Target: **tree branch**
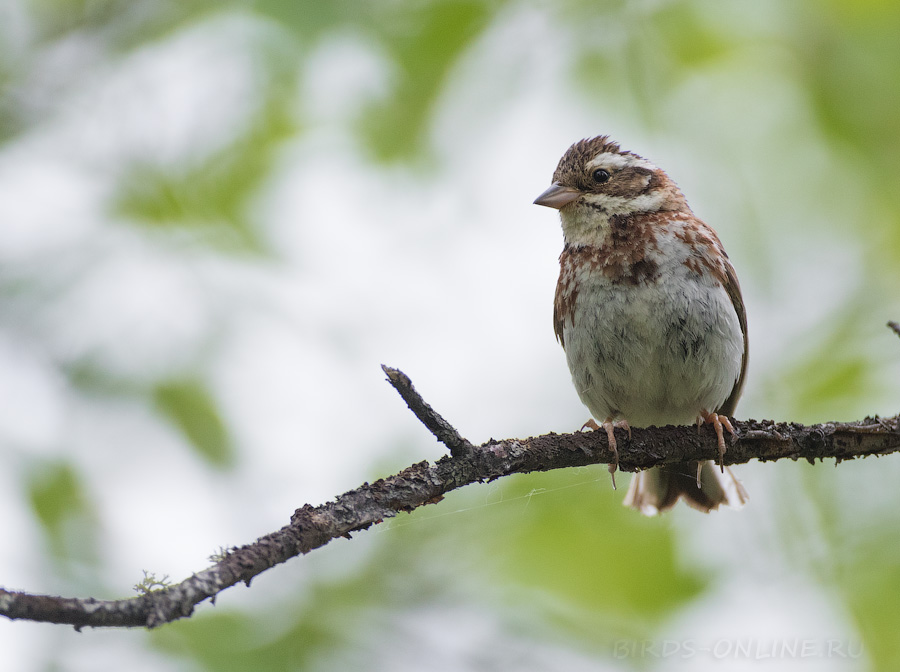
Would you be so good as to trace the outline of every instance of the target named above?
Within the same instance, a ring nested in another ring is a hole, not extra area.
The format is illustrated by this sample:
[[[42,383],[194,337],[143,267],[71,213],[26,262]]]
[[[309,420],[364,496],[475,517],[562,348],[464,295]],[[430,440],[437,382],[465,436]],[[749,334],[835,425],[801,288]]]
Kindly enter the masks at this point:
[[[415,415],[436,437],[440,441],[446,445],[450,451],[452,457],[463,457],[472,453],[474,448],[467,440],[460,436],[457,430],[427,404],[414,388],[410,379],[401,370],[382,365],[382,369],[388,377],[389,381],[397,391]]]
[[[892,321],[887,322],[887,326],[899,336],[900,336],[900,324],[897,323],[899,322]]]
[[[452,452],[432,465],[425,461],[412,465],[396,475],[365,484],[317,507],[308,504],[295,511],[288,525],[245,546],[231,549],[212,566],[175,585],[133,598],[107,601],[49,596],[0,589],[0,614],[10,618],[93,627],[155,627],[192,614],[195,605],[242,581],[248,585],[255,576],[291,558],[310,551],[403,512],[440,501],[445,493],[471,483],[489,481],[512,474],[609,463],[613,458],[604,432],[581,432],[488,442],[474,447],[422,399],[407,376],[395,368],[383,367],[388,379],[423,424]],[[900,451],[900,415],[888,419],[870,418],[854,423],[826,423],[812,426],[768,421],[732,421],[738,434],[725,455],[725,465],[741,464],[752,460],[805,459],[812,463],[829,457],[841,460]],[[633,429],[631,439],[623,429],[617,435],[620,470],[634,471],[662,464],[719,458],[713,430],[671,426],[661,428]]]

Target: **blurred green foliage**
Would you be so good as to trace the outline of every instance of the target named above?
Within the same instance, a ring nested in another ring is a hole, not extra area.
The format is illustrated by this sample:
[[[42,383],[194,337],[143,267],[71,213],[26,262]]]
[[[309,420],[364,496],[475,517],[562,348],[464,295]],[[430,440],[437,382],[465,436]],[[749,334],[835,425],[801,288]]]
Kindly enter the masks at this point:
[[[396,68],[393,90],[386,100],[375,103],[357,114],[360,137],[377,161],[407,160],[421,155],[428,146],[428,124],[436,102],[449,73],[464,51],[488,26],[491,19],[504,3],[481,0],[431,0],[427,2],[389,3],[361,5],[347,0],[325,3],[311,1],[258,0],[253,4],[258,10],[296,31],[300,39],[314,43],[333,31],[353,31],[366,39],[373,39],[383,48]]]
[[[236,457],[233,442],[217,401],[206,383],[196,378],[164,379],[149,383],[131,379],[118,373],[113,373],[96,362],[78,361],[64,368],[70,383],[83,394],[100,402],[116,399],[128,399],[138,403],[148,400],[158,413],[182,434],[188,445],[209,465],[222,469],[232,467]]]
[[[181,431],[198,454],[213,466],[221,468],[232,466],[235,458],[234,449],[226,427],[220,414],[216,403],[206,386],[197,380],[187,379],[166,381],[159,384],[154,391],[153,398],[156,408]]]
[[[167,654],[188,657],[204,669],[224,672],[250,670],[288,671],[307,668],[319,658],[349,646],[356,638],[354,633],[364,629],[364,620],[378,617],[379,610],[400,607],[384,590],[391,576],[379,562],[362,569],[351,578],[317,583],[307,596],[296,595],[294,604],[278,605],[266,616],[221,608],[153,633],[153,643]]]
[[[701,593],[709,581],[676,558],[676,535],[667,520],[644,521],[622,507],[620,494],[607,487],[608,476],[603,468],[514,477],[498,487],[482,486],[451,494],[437,507],[426,507],[387,523],[377,532],[378,544],[353,571],[316,583],[282,605],[267,604],[265,616],[237,612],[223,605],[154,633],[154,642],[168,654],[187,655],[209,670],[298,670],[342,651],[337,660],[365,663],[372,641],[383,637],[386,647],[403,646],[406,611],[449,608],[460,600],[489,605],[535,638],[551,635],[595,655],[606,655],[618,639],[644,640],[652,637],[656,626]],[[331,547],[323,553],[340,553]]]
[[[196,242],[222,251],[254,254],[270,252],[260,233],[260,224],[254,220],[253,201],[271,174],[283,146],[298,130],[298,121],[294,117],[287,82],[295,75],[294,68],[285,65],[294,56],[273,48],[271,53],[260,54],[261,66],[258,108],[244,131],[225,146],[189,166],[132,165],[120,176],[118,191],[111,205],[112,215],[135,223],[193,236]]]
[[[429,116],[450,70],[465,49],[486,27],[490,18],[490,3],[464,0],[446,0],[439,2],[411,4],[410,9],[395,17],[388,17],[378,27],[378,37],[385,45],[399,69],[397,86],[388,101],[364,112],[360,128],[363,139],[379,160],[409,159],[426,146]]]
[[[485,552],[498,577],[545,591],[578,608],[576,613],[616,615],[620,624],[645,624],[644,636],[674,610],[701,593],[707,582],[701,575],[678,563],[674,531],[666,519],[644,520],[621,505],[621,492],[607,487],[607,478],[602,469],[518,477],[503,488],[503,502],[519,502],[491,508],[479,523],[490,527],[481,536],[486,539]],[[567,625],[578,628],[578,618],[572,618]],[[596,482],[585,478],[599,473]],[[624,632],[620,637],[636,633]]]
[[[75,565],[93,565],[99,561],[97,531],[99,519],[77,470],[69,463],[60,461],[33,464],[27,488],[31,508],[39,522],[51,554],[64,571]]]
[[[253,256],[265,262],[276,256],[253,202],[273,176],[285,147],[308,131],[296,100],[307,57],[334,35],[352,35],[387,60],[387,92],[354,112],[347,130],[377,168],[420,163],[432,150],[430,132],[443,93],[463,59],[500,23],[525,13],[540,13],[568,65],[573,99],[606,106],[668,138],[682,132],[667,116],[682,86],[719,69],[732,74],[741,88],[738,60],[775,52],[809,115],[823,156],[834,162],[820,199],[845,190],[856,198],[854,218],[839,223],[861,248],[864,279],[849,289],[828,325],[815,327],[794,349],[792,362],[757,383],[769,406],[793,421],[851,419],[879,398],[879,358],[862,323],[900,282],[900,5],[888,0],[760,3],[749,16],[718,2],[690,0],[644,3],[573,0],[557,3],[474,0],[427,0],[379,3],[261,0],[238,2],[119,0],[69,2],[42,0],[22,4],[36,29],[30,45],[0,44],[0,139],[9,145],[53,118],[52,99],[80,81],[75,70],[48,84],[39,75],[54,49],[79,40],[92,44],[99,62],[113,64],[164,38],[228,15],[264,23],[276,38],[256,45],[259,86],[251,119],[228,143],[179,166],[137,158],[121,168],[114,181],[107,214],[151,240],[196,241],[203,253]],[[347,576],[323,578],[313,571],[303,591],[262,615],[219,607],[153,633],[150,640],[160,650],[208,670],[304,670],[331,656],[364,661],[374,633],[387,639],[392,616],[458,598],[481,603],[533,637],[556,638],[603,658],[613,638],[647,639],[708,590],[713,579],[684,564],[678,527],[669,519],[646,521],[621,508],[621,491],[614,493],[591,471],[527,476],[463,493],[387,525],[364,560]],[[894,670],[900,663],[900,618],[895,596],[900,592],[900,524],[891,492],[868,537],[854,544],[844,538],[860,524],[836,508],[854,503],[857,492],[834,497],[833,478],[812,467],[804,497],[820,513],[825,553],[810,560],[804,547],[794,556],[801,571],[813,575],[853,618],[875,669]],[[59,370],[76,392],[141,399],[182,434],[186,446],[213,468],[228,469],[236,462],[236,449],[219,403],[202,374],[155,372],[149,382],[128,380],[98,362],[59,358]],[[55,560],[97,565],[97,517],[87,485],[70,461],[36,461],[27,480],[28,501]],[[27,282],[0,271],[0,300],[11,300]],[[777,144],[767,150],[771,164],[791,164],[795,157]],[[772,524],[794,533],[803,526],[788,513]],[[295,571],[309,557],[275,571]]]

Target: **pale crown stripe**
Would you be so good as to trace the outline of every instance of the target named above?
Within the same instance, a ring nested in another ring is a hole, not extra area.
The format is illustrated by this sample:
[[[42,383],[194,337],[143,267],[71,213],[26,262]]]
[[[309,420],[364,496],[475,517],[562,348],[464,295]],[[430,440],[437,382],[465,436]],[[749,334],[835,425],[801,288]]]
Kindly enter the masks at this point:
[[[639,167],[651,170],[657,170],[656,166],[650,162],[638,157],[631,155],[625,155],[613,152],[605,152],[598,155],[585,165],[588,169],[601,168],[621,169],[627,167]]]

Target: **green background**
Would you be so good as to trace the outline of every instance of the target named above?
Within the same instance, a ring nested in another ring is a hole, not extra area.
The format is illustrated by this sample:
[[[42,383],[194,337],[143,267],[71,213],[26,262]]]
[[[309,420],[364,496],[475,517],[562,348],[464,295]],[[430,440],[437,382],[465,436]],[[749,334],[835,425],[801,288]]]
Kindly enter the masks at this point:
[[[428,400],[472,441],[575,430],[588,418],[571,387],[549,320],[561,237],[555,213],[531,205],[570,142],[604,132],[665,168],[723,240],[741,279],[750,322],[751,372],[737,416],[813,422],[895,414],[900,406],[900,342],[883,324],[900,316],[900,7],[886,0],[729,3],[709,0],[591,1],[206,2],[5,0],[0,12],[0,502],[0,586],[104,599],[128,596],[144,570],[176,581],[206,566],[219,547],[247,543],[287,522],[292,511],[442,452],[382,379],[380,362],[405,370]],[[752,498],[746,509],[703,515],[684,509],[651,521],[623,508],[602,467],[511,478],[454,492],[445,500],[280,566],[200,607],[194,617],[153,631],[73,631],[57,626],[0,621],[0,645],[16,670],[583,670],[730,669],[895,670],[900,663],[900,519],[895,456],[852,463],[746,465],[737,470]]]

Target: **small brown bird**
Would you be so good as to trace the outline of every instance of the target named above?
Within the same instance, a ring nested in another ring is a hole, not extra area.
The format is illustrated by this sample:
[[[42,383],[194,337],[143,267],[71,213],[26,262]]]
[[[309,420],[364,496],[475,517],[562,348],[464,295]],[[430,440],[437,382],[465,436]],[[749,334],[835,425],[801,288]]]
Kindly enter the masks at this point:
[[[637,427],[709,423],[715,428],[721,459],[725,452],[724,428],[735,434],[727,416],[732,416],[743,386],[748,358],[746,313],[736,274],[715,232],[693,214],[683,194],[663,170],[639,156],[623,150],[604,135],[574,143],[559,161],[551,185],[534,203],[560,210],[564,240],[554,306],[554,329],[565,354],[577,393],[599,424],[589,420],[589,426],[605,428],[612,451],[618,456],[613,427]],[[672,507],[681,496],[695,509],[707,512],[724,503],[739,507],[748,499],[745,490],[728,469],[720,470],[711,462],[656,467],[634,475],[624,503],[650,516]]]

